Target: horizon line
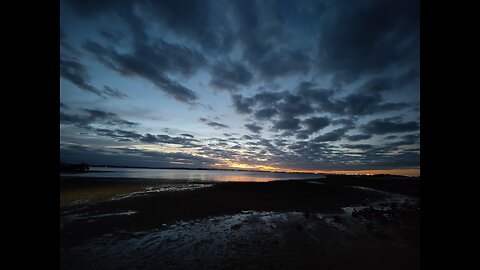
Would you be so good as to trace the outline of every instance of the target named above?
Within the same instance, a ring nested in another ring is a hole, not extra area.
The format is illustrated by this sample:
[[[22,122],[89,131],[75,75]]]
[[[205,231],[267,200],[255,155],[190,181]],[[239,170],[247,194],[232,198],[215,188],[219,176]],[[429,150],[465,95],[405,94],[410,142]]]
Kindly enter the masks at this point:
[[[136,168],[159,169],[172,169],[195,170],[226,170],[239,171],[262,172],[290,173],[298,173],[321,174],[346,175],[393,175],[415,177],[420,177],[420,168],[411,168],[389,169],[363,169],[357,170],[353,169],[349,170],[348,169],[340,170],[310,170],[280,169],[282,168],[274,169],[264,169],[252,167],[250,168],[224,167],[225,168],[211,167],[161,167],[141,166],[119,165],[97,164],[92,164],[84,163],[93,167],[115,167]]]

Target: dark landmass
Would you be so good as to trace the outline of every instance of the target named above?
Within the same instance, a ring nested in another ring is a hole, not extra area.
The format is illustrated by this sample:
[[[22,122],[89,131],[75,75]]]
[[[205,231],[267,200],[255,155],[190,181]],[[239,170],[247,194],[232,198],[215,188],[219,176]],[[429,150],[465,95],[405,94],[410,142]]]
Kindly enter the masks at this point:
[[[389,175],[360,176],[334,175],[328,175],[328,177],[324,179],[321,179],[321,182],[331,185],[337,186],[358,186],[380,190],[388,192],[396,193],[413,196],[420,196],[420,177],[412,177]]]
[[[60,163],[60,167],[59,168],[60,172],[70,172],[74,173],[83,172],[87,172],[89,169],[89,165],[85,163],[75,164]]]
[[[126,196],[122,199],[110,200],[108,192],[96,200],[89,200],[75,204],[64,203],[60,209],[61,269],[310,269],[419,269],[419,178],[383,176],[329,176],[325,179],[311,180],[289,180],[266,182],[192,183],[164,182],[140,180],[61,177],[60,194],[91,194],[92,190],[112,190],[118,194],[131,194],[136,191],[138,196]],[[175,187],[186,187],[180,191],[171,191],[143,193],[138,191]]]

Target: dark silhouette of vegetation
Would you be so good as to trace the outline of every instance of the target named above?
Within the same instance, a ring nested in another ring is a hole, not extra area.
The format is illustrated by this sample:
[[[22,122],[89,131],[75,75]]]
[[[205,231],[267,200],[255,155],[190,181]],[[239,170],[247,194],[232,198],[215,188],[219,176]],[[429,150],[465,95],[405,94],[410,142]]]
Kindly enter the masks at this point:
[[[79,164],[74,164],[60,163],[60,171],[65,172],[85,172],[89,170],[89,165],[83,162]]]

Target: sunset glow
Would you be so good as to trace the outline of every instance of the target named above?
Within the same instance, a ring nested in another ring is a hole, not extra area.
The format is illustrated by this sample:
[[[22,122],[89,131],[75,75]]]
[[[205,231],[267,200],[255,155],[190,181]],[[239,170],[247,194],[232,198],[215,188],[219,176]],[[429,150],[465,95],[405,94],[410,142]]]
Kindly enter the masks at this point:
[[[374,170],[310,170],[292,169],[280,168],[272,166],[257,165],[251,164],[227,163],[225,164],[215,164],[215,166],[220,169],[226,169],[253,170],[275,172],[300,173],[326,174],[334,174],[357,175],[372,175],[387,174],[391,175],[412,176],[420,176],[420,169],[396,169]]]

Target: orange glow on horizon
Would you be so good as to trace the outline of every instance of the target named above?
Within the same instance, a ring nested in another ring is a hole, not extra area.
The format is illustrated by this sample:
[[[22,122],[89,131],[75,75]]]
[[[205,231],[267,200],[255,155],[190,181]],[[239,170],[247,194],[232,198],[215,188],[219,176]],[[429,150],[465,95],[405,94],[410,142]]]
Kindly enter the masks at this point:
[[[332,174],[336,174],[357,175],[369,175],[388,174],[392,175],[411,176],[420,176],[420,170],[419,168],[417,169],[386,169],[380,170],[382,169],[374,170],[337,170],[327,171],[322,170],[311,171],[315,173]]]
[[[387,174],[395,175],[412,176],[420,176],[420,168],[412,169],[395,169],[373,170],[306,170],[288,169],[280,168],[272,166],[260,165],[254,165],[239,163],[231,162],[227,162],[222,164],[220,163],[214,164],[214,166],[219,167],[225,167],[233,169],[255,170],[273,172],[279,172],[302,173],[330,174],[364,175]]]
[[[264,171],[276,171],[279,169],[277,168],[272,166],[258,165],[252,165],[237,163],[227,163],[227,165],[228,167],[244,169],[254,169]]]
[[[238,163],[231,162],[227,162],[223,164],[214,164],[214,166],[221,167],[225,167],[237,169],[254,170],[276,172],[304,173],[327,174],[335,174],[358,175],[369,175],[388,174],[392,175],[413,176],[420,176],[420,168],[410,169],[388,169],[366,170],[312,170],[290,169],[280,168],[272,166],[260,165],[254,165]]]

